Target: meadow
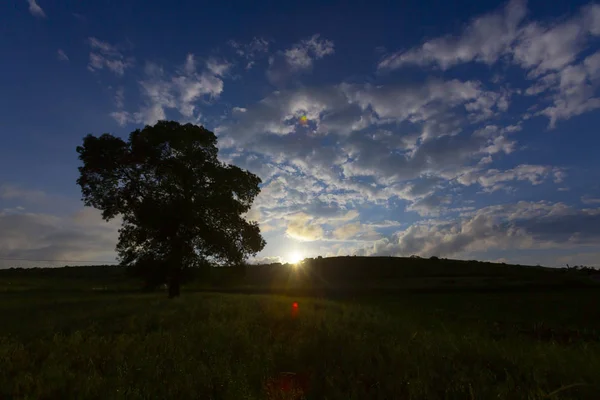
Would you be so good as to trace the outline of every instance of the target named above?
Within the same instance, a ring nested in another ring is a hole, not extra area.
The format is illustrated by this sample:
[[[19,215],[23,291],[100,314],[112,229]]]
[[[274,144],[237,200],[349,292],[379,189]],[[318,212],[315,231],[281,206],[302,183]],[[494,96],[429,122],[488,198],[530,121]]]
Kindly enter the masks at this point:
[[[111,277],[98,288],[95,280],[83,279],[18,277],[0,274],[0,399],[441,399],[600,399],[600,301],[600,292],[595,285],[541,287],[522,285],[505,290],[465,290],[459,287],[440,290],[349,291],[337,296],[316,295],[215,293],[203,292],[189,285],[178,299],[168,300],[164,291],[145,293],[120,285]]]

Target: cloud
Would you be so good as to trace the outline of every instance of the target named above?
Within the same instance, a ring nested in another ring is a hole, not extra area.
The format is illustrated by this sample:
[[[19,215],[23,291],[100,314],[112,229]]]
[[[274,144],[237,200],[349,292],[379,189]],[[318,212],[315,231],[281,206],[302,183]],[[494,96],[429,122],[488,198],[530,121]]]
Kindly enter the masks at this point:
[[[373,176],[378,183],[386,185],[418,178],[424,173],[435,174],[441,174],[445,171],[455,169],[469,162],[478,156],[503,152],[510,152],[508,148],[496,146],[498,137],[486,138],[473,135],[443,136],[425,141],[417,147],[409,151],[403,151],[381,142],[361,136],[355,135],[344,148],[348,153],[351,160],[342,165],[345,176]]]
[[[0,258],[6,259],[100,261],[110,261],[116,259],[114,250],[118,237],[118,229],[121,221],[114,220],[109,223],[103,221],[100,214],[96,209],[85,208],[70,215],[63,217],[47,214],[40,214],[23,212],[15,213],[0,212]],[[66,263],[35,263],[17,262],[23,266],[45,266],[50,265],[61,266]],[[4,267],[15,266],[16,262],[0,261]]]
[[[102,41],[94,37],[90,37],[88,40],[91,50],[89,57],[88,69],[92,72],[106,68],[107,69],[119,76],[123,76],[127,68],[132,67],[134,62],[133,58],[126,58],[118,48],[118,47]]]
[[[399,68],[407,64],[414,64],[422,66],[434,64],[445,70],[457,64],[475,61],[491,64],[495,63],[499,58],[506,51],[516,38],[519,32],[518,26],[527,14],[525,0],[511,0],[501,9],[473,19],[464,29],[460,36],[446,36],[427,41],[418,47],[407,51],[400,51],[385,56],[378,64],[379,70],[391,70]]]
[[[317,88],[311,87],[294,90],[276,91],[256,104],[234,110],[230,120],[217,128],[217,133],[230,137],[241,145],[251,138],[255,140],[257,135],[271,134],[286,135],[296,132],[313,132],[320,135],[325,135],[333,133],[347,135],[374,125],[407,121],[413,124],[422,124],[423,138],[427,139],[435,136],[454,135],[460,132],[463,120],[474,114],[491,116],[501,111],[500,104],[504,97],[483,89],[481,83],[474,81],[463,82],[458,80],[442,81],[438,79],[424,82],[383,86],[374,86],[367,84],[342,84]],[[298,121],[301,116],[305,116],[314,129],[301,127]],[[418,135],[409,137],[397,136],[393,139],[405,141],[409,140],[416,141]],[[487,101],[482,101],[481,97],[486,97]]]
[[[166,119],[166,109],[175,109],[183,116],[197,122],[200,117],[196,104],[202,100],[206,101],[218,98],[223,91],[224,85],[221,75],[226,73],[229,67],[228,63],[209,58],[204,68],[199,73],[196,58],[191,52],[186,58],[184,64],[171,74],[166,73],[162,67],[153,63],[147,63],[145,69],[145,78],[139,81],[140,92],[144,103],[137,112],[127,112],[120,110],[110,114],[121,126],[131,122],[149,124],[153,124],[157,121]]]
[[[322,39],[318,33],[309,38],[300,41],[284,51],[280,51],[269,58],[269,67],[267,71],[267,77],[270,82],[275,85],[280,86],[284,84],[295,75],[312,70],[314,61],[334,53],[334,45],[332,41],[326,39]]]
[[[231,42],[226,58],[189,54],[176,65],[145,63],[135,77],[135,87],[112,85],[113,117],[118,124],[151,123],[167,118],[213,125],[219,139],[219,158],[256,173],[262,178],[261,191],[247,217],[258,222],[269,244],[301,240],[303,248],[335,254],[460,255],[491,249],[527,249],[589,246],[597,233],[587,220],[596,221],[595,198],[583,196],[576,204],[582,211],[558,202],[516,202],[522,194],[514,188],[525,188],[527,198],[546,195],[561,198],[567,170],[547,160],[525,163],[521,153],[532,133],[528,117],[541,116],[555,123],[598,107],[597,84],[600,73],[600,54],[586,47],[600,31],[600,9],[592,6],[554,21],[530,21],[524,1],[513,0],[496,10],[470,20],[456,35],[430,38],[414,48],[383,56],[379,66],[380,72],[410,65],[434,69],[396,81],[381,75],[362,80],[334,81],[319,87],[295,84],[337,50],[332,41],[317,35],[272,50],[273,42],[257,37],[248,42]],[[223,96],[226,79],[235,79],[236,67],[249,69],[268,60],[265,77],[280,88],[251,101],[253,93],[236,97],[238,104]],[[133,77],[125,49],[91,38],[91,69],[106,69]],[[481,63],[485,68],[470,77],[466,69],[446,71],[462,63]],[[24,214],[14,197],[5,213]],[[62,218],[60,223],[72,230],[73,221]],[[524,79],[513,81],[514,72],[521,72]],[[495,201],[514,203],[494,206],[488,204]],[[128,106],[139,96],[139,103]]]
[[[554,128],[558,120],[565,120],[583,113],[591,111],[600,107],[600,99],[597,95],[597,90],[600,84],[600,51],[585,58],[581,63],[573,65],[569,65],[557,73],[551,74],[551,78],[542,81],[545,89],[550,91],[553,104],[542,110],[537,113],[539,115],[545,115],[550,119],[549,127]]]
[[[415,201],[405,209],[408,211],[412,211],[417,212],[421,216],[439,216],[446,209],[445,204],[450,204],[451,200],[450,196],[443,196],[431,194]]]
[[[255,64],[257,59],[267,54],[271,42],[263,38],[254,37],[250,42],[246,43],[240,43],[231,39],[228,43],[234,49],[237,55],[243,58],[246,62],[245,69],[251,69]]]
[[[57,56],[60,61],[69,61],[69,57],[66,54],[62,49],[58,49],[57,52]]]
[[[29,11],[33,16],[41,18],[46,18],[46,15],[43,9],[37,4],[36,0],[27,0],[27,1],[29,5]]]
[[[413,123],[428,122],[438,129],[447,129],[446,134],[454,134],[456,129],[453,119],[448,113],[450,109],[462,105],[469,115],[478,116],[484,115],[488,117],[493,115],[498,107],[501,96],[493,92],[484,90],[480,82],[476,81],[462,81],[455,79],[447,81],[432,79],[425,82],[379,86],[342,84],[342,89],[351,102],[358,104],[364,110],[370,107],[380,119],[397,122],[407,120]]]
[[[209,58],[206,62],[206,66],[208,70],[214,74],[216,76],[222,76],[232,67],[231,63],[222,60],[218,60],[214,58]],[[195,71],[190,71],[193,72]]]
[[[39,203],[44,201],[48,198],[45,192],[38,190],[25,189],[19,186],[8,184],[0,184],[0,199],[17,200],[24,201],[30,203]]]
[[[353,237],[360,232],[362,228],[361,224],[358,222],[356,223],[348,224],[341,226],[337,228],[333,231],[333,236],[337,239],[345,240]]]
[[[491,65],[501,60],[518,66],[527,72],[527,78],[533,82],[524,93],[530,97],[550,90],[552,104],[534,114],[549,117],[549,127],[554,128],[557,122],[600,108],[600,98],[596,96],[600,72],[600,54],[592,54],[577,65],[578,58],[585,50],[591,39],[600,35],[600,5],[592,4],[581,7],[575,15],[561,18],[555,22],[525,22],[526,9],[525,0],[511,0],[501,9],[473,19],[459,36],[446,36],[430,40],[415,48],[387,55],[379,63],[379,70],[393,70],[409,64],[424,66],[434,65],[444,70],[459,64],[471,62],[479,62]],[[499,109],[505,112],[509,103],[503,100],[501,104],[491,93],[489,98],[480,95],[467,109],[474,108],[480,103],[484,108],[486,103],[496,101]],[[488,107],[469,117],[474,118],[490,118],[494,113]]]
[[[529,77],[537,77],[545,73],[553,71],[559,71],[574,61],[579,53],[583,50],[589,35],[596,36],[600,34],[600,17],[593,17],[600,14],[600,6],[592,4],[581,8],[577,15],[557,23],[546,25],[533,22],[524,27],[512,51],[513,61],[525,69],[529,70]]]
[[[247,140],[254,139],[256,135],[272,134],[281,135],[286,135],[295,131],[299,125],[298,121],[301,116],[306,116],[310,122],[319,125],[322,117],[326,114],[332,119],[338,112],[344,112],[348,104],[346,96],[336,87],[325,87],[323,88],[308,88],[291,91],[274,92],[259,102],[247,107],[234,109],[230,120],[218,128],[217,133],[229,135],[241,144]]]
[[[352,239],[366,241],[371,241],[379,239],[381,235],[375,231],[374,226],[363,224],[359,222],[347,224],[341,226],[337,228],[333,231],[333,239],[348,241],[346,240]]]
[[[581,200],[581,202],[587,205],[589,205],[600,204],[600,198],[596,198],[588,196],[582,196],[580,200]]]
[[[269,176],[275,178],[265,183],[259,200],[265,223],[301,211],[312,217],[306,206],[317,200],[349,207],[387,205],[395,199],[408,200],[406,209],[428,217],[449,212],[460,212],[460,208],[451,206],[452,195],[436,193],[448,186],[448,182],[469,171],[483,175],[483,167],[493,162],[492,156],[514,152],[516,141],[508,138],[522,128],[519,124],[500,126],[490,125],[478,130],[470,126],[481,122],[468,116],[472,114],[496,114],[506,112],[506,107],[499,105],[503,96],[486,90],[477,81],[429,80],[424,82],[378,86],[343,83],[319,88],[309,87],[274,92],[257,103],[235,108],[229,120],[216,129],[221,145],[237,153],[251,152],[256,161],[254,166],[261,176],[268,176],[263,167],[275,165],[292,167],[292,171],[277,170]],[[302,126],[296,122],[301,115],[307,115],[310,127]],[[291,229],[292,235],[306,237],[297,233],[303,225],[297,222]],[[330,237],[325,230],[321,238],[325,240]],[[468,166],[478,161],[477,167]],[[238,156],[241,162],[250,165]]]
[[[125,97],[124,94],[124,88],[122,87],[118,87],[115,92],[114,99],[115,104],[117,108],[122,109],[124,106]]]
[[[502,171],[496,169],[480,170],[472,170],[458,176],[457,181],[462,184],[468,186],[477,183],[487,192],[493,192],[497,190],[505,188],[504,183],[512,181],[528,181],[533,185],[538,185],[551,175],[554,176],[555,183],[561,183],[556,180],[557,175],[561,181],[567,174],[559,168],[549,166],[522,164],[508,170]]]
[[[502,56],[507,56],[506,60],[520,66],[529,71],[529,77],[537,77],[549,71],[557,71],[572,63],[583,48],[589,36],[596,36],[600,34],[600,6],[594,4],[582,7],[577,15],[556,23],[545,24],[537,22],[523,23],[527,13],[525,0],[510,0],[503,8],[473,19],[459,36],[446,36],[430,40],[416,48],[387,55],[379,62],[379,69],[386,70],[396,69],[408,64],[414,64],[422,66],[433,65],[446,69],[459,64],[471,62],[480,62],[491,65],[497,62]]]
[[[319,225],[311,222],[311,217],[304,213],[299,213],[290,217],[287,225],[286,234],[291,238],[303,241],[315,241],[323,238],[324,234],[323,228]]]
[[[381,239],[373,244],[357,250],[356,254],[369,255],[400,255],[405,256],[414,254],[428,257],[434,255],[442,257],[459,255],[467,252],[509,249],[523,249],[578,248],[582,246],[593,245],[600,237],[600,209],[576,210],[562,203],[536,202],[527,202],[521,201],[515,204],[491,206],[481,208],[467,217],[451,221],[433,221],[414,224],[388,238]]]

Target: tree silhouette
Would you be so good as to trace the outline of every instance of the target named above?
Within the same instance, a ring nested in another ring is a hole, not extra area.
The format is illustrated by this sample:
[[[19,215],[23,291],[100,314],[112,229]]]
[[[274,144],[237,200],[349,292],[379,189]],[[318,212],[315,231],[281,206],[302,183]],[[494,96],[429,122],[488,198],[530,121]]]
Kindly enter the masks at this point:
[[[120,216],[122,220],[117,250],[121,264],[128,266],[136,265],[147,272],[150,279],[166,280],[169,286],[169,297],[179,296],[182,273],[187,268],[203,265],[210,262],[222,265],[238,263],[262,250],[265,244],[257,223],[246,221],[243,217],[260,191],[260,178],[250,172],[218,161],[217,136],[203,127],[190,124],[183,125],[172,121],[160,121],[154,125],[131,133],[127,142],[110,134],[104,134],[98,137],[87,135],[76,149],[83,164],[79,169],[80,175],[76,183],[81,187],[84,204],[101,210],[103,219],[108,220]]]

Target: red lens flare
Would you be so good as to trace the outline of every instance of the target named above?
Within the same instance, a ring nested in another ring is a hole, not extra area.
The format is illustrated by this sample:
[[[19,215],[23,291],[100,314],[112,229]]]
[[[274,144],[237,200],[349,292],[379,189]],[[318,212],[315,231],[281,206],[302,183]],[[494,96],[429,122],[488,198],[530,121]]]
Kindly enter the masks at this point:
[[[297,318],[299,310],[299,306],[297,302],[293,302],[292,306],[291,315],[292,319],[293,319]]]

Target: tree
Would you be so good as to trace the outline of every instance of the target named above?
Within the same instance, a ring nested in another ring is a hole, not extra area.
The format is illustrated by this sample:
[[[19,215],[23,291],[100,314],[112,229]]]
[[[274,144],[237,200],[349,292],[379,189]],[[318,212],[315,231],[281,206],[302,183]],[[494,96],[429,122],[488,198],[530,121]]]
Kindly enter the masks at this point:
[[[80,175],[76,183],[81,187],[84,204],[99,209],[105,221],[121,216],[122,221],[117,248],[121,265],[147,267],[148,276],[155,280],[167,280],[169,287],[169,297],[179,296],[182,273],[188,268],[204,265],[209,262],[221,265],[241,263],[248,255],[254,255],[264,248],[265,242],[260,233],[258,224],[244,219],[260,189],[261,179],[250,172],[218,161],[217,136],[203,127],[190,124],[183,125],[172,121],[160,121],[154,125],[132,132],[127,141],[107,133],[97,137],[90,134],[84,137],[82,146],[76,148],[83,165],[79,167]]]

